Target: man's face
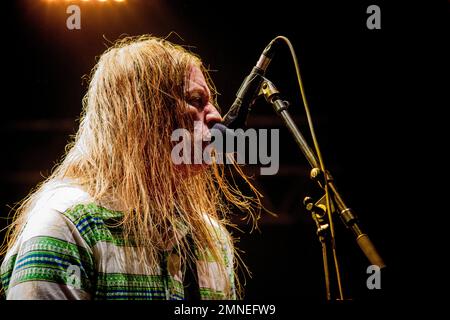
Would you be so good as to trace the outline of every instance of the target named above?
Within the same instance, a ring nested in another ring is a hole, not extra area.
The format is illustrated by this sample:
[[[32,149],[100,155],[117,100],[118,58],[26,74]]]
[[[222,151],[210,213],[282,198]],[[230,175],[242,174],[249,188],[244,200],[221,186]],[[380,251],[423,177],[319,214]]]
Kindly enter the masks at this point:
[[[203,149],[211,138],[210,128],[216,123],[222,121],[222,117],[212,103],[211,93],[208,87],[202,72],[199,67],[193,66],[190,71],[187,86],[187,90],[185,100],[187,107],[186,111],[189,115],[194,123],[193,147],[196,145]],[[196,165],[193,159],[192,159],[190,167],[195,173],[207,167],[204,163],[198,162]],[[184,166],[182,166],[177,168],[185,172]],[[194,151],[192,150],[190,155],[194,156]]]
[[[197,121],[197,125],[201,124],[202,137],[205,138],[209,133],[209,129],[216,123],[222,121],[222,117],[217,110],[212,104],[211,99],[211,94],[202,72],[198,67],[194,66],[191,70],[189,77],[186,100],[188,107],[188,112],[194,121]]]

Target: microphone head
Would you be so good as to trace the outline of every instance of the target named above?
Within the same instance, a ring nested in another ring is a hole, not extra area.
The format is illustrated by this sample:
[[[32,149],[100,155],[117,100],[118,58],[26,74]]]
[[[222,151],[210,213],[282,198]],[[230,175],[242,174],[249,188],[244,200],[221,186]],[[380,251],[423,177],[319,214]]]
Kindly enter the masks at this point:
[[[214,134],[214,131],[217,131],[218,134],[219,132],[223,139],[233,139],[237,136],[233,129],[228,128],[227,126],[221,123],[216,123],[211,127],[210,131]]]
[[[276,51],[278,51],[278,50],[280,46],[280,38],[276,37],[278,38],[274,38],[266,47],[263,52],[263,55],[267,56],[270,59],[272,59]]]
[[[228,127],[221,123],[216,123],[210,128],[211,134],[216,138],[214,139],[218,139],[221,141],[213,140],[215,141],[211,143],[215,145],[217,152],[218,150],[218,154],[222,154],[222,155],[227,153],[234,152],[234,142],[232,148],[229,148],[228,143],[225,141],[233,141],[237,136],[233,129],[228,128]]]
[[[218,122],[214,124],[211,128],[211,130],[217,130],[221,132],[222,134],[226,134],[228,132],[225,130],[229,129],[228,127],[221,123]]]

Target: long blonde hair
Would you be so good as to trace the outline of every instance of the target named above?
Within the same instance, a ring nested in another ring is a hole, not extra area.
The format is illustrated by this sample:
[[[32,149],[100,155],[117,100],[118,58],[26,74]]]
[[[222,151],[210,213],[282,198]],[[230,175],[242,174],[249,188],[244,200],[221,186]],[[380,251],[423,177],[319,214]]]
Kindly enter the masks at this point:
[[[185,95],[187,76],[192,65],[202,69],[215,100],[216,92],[207,72],[199,58],[182,47],[165,40],[146,35],[135,38],[129,37],[118,41],[102,55],[92,71],[88,91],[84,99],[79,129],[73,140],[66,148],[66,154],[50,176],[18,204],[13,223],[9,226],[6,244],[2,249],[2,254],[13,245],[26,221],[27,215],[47,185],[58,179],[69,178],[75,180],[95,201],[104,202],[113,198],[125,214],[121,222],[125,239],[131,239],[139,245],[141,259],[150,264],[158,261],[158,252],[163,249],[168,239],[174,239],[185,261],[194,254],[183,238],[178,238],[175,231],[181,221],[190,231],[198,252],[208,252],[219,263],[222,278],[230,289],[223,255],[208,221],[204,219],[205,214],[224,228],[230,224],[228,217],[230,206],[235,206],[253,216],[257,215],[260,202],[257,191],[250,197],[243,194],[224,177],[224,166],[214,164],[199,173],[185,175],[182,180],[171,159],[171,134],[175,128],[192,128],[192,120],[186,113]],[[236,166],[240,176],[249,181],[244,173]],[[233,242],[230,237],[229,244],[236,255]]]

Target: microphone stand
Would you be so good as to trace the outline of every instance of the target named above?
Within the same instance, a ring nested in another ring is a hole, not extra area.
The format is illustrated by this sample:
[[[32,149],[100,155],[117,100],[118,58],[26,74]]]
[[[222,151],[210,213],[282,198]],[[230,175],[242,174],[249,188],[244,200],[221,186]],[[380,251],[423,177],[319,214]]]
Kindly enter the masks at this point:
[[[341,196],[338,192],[333,179],[329,172],[321,172],[317,158],[294,122],[288,110],[288,102],[281,100],[279,92],[273,83],[266,78],[262,76],[263,80],[258,95],[263,95],[267,101],[271,104],[276,112],[281,118],[293,136],[297,144],[312,168],[310,176],[312,180],[317,182],[321,188],[325,189],[325,184],[327,185],[331,195],[331,204],[332,210],[337,213],[346,227],[352,231],[359,247],[372,265],[376,265],[381,268],[385,268],[385,263],[377,251],[367,234],[363,232],[360,226],[356,215],[351,208],[348,207]],[[326,208],[323,204],[325,200],[326,194],[316,204],[312,204],[310,197],[304,201],[307,207],[312,213],[318,227],[318,233],[319,239],[322,244],[327,293],[327,300],[331,299],[329,284],[328,261],[327,263],[325,233],[328,228],[320,218],[323,214],[318,214],[316,210]],[[340,276],[336,256],[335,261],[338,283],[341,295],[343,297],[340,284]],[[333,248],[334,251],[334,239],[331,239]]]
[[[328,262],[328,250],[327,245],[330,240],[329,226],[326,222],[324,218],[326,215],[326,206],[322,204],[315,204],[312,198],[308,197],[305,197],[304,202],[306,209],[310,212],[313,219],[316,224],[317,228],[316,233],[322,248],[322,255],[324,271],[325,281],[326,296],[328,301],[330,301],[331,297],[330,280]]]

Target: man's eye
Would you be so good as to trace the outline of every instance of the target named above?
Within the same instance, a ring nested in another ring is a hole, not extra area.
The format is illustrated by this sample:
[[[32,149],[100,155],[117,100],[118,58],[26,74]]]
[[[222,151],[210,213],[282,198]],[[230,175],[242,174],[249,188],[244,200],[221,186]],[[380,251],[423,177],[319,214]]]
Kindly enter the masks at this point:
[[[202,98],[200,97],[191,97],[190,99],[189,97],[188,103],[196,107],[202,107],[203,103]]]

